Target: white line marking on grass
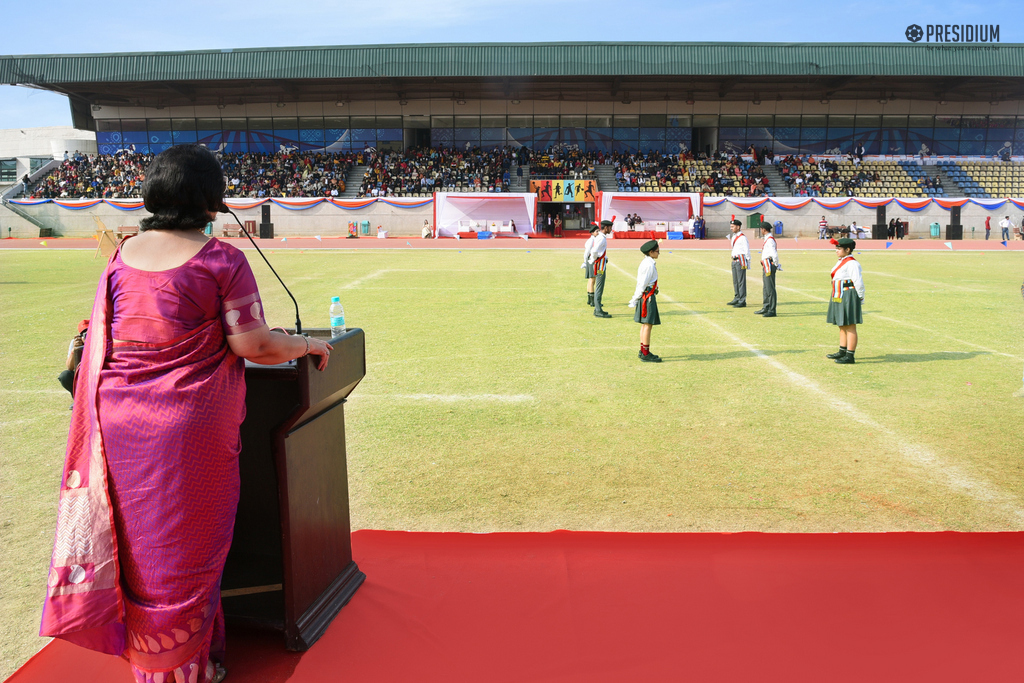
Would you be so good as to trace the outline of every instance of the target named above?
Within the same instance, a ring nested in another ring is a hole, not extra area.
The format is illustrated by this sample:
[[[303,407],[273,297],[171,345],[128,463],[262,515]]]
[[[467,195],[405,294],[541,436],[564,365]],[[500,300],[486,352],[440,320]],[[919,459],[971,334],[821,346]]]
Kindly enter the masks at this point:
[[[975,343],[960,339],[944,333],[909,322],[874,313],[871,313],[873,317],[902,326],[912,327],[950,340],[988,353],[1016,360],[1022,360],[1021,356],[998,351]],[[792,292],[816,301],[827,302],[827,298],[808,293],[804,291],[782,285],[776,284],[777,289]],[[707,264],[697,260],[682,257],[682,259],[712,269],[731,274],[731,270]]]
[[[693,313],[698,318],[721,334],[768,364],[781,373],[794,385],[818,396],[832,409],[841,415],[851,418],[888,438],[898,452],[908,461],[934,473],[949,488],[981,502],[997,505],[1019,523],[1024,524],[1024,511],[1014,497],[1001,491],[993,485],[968,473],[958,466],[944,462],[933,452],[923,445],[912,443],[893,430],[878,422],[852,404],[828,392],[813,380],[794,371],[701,313],[663,294],[658,295],[666,301]],[[629,273],[616,264],[610,264],[625,275],[631,277]]]

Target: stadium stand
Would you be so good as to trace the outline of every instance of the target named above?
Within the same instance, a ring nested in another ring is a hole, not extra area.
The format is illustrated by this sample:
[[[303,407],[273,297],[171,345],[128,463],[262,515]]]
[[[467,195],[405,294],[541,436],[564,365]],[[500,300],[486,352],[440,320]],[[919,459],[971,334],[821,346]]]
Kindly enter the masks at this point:
[[[931,177],[914,161],[904,160],[898,161],[869,160],[862,162],[850,159],[839,160],[789,156],[780,161],[780,172],[794,196],[811,196],[832,197],[847,196],[870,197],[920,197],[945,196],[945,190],[940,179]]]
[[[1006,197],[1020,197],[1024,192],[1024,164],[1012,162],[978,160],[961,162],[941,160],[938,163],[958,187],[960,196],[977,198]]]
[[[474,149],[466,151],[449,148],[416,148],[405,151],[380,154],[371,159],[357,197],[426,196],[435,191],[508,192],[510,188],[512,161],[518,157],[513,149],[507,147],[488,151]]]

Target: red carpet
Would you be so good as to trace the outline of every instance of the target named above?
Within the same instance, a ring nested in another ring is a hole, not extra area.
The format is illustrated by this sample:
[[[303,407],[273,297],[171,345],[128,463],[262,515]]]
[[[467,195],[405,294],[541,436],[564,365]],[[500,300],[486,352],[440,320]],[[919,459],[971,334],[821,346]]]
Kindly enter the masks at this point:
[[[1024,676],[1024,533],[756,534],[636,534],[571,532],[474,535],[362,531],[354,533],[354,556],[368,578],[319,643],[305,654],[286,653],[275,635],[229,630],[229,683],[341,681],[549,682],[708,681],[929,681],[1020,681]],[[11,678],[12,683],[64,681],[130,683],[124,662],[54,641]]]

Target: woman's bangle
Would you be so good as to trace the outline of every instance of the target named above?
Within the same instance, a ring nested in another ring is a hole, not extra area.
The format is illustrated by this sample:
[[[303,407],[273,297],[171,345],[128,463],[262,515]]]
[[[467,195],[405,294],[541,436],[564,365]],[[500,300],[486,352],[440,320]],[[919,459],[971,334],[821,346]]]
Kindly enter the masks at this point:
[[[306,348],[305,352],[302,356],[308,356],[310,352],[310,344],[309,339],[307,336],[303,336],[303,338],[306,344]]]

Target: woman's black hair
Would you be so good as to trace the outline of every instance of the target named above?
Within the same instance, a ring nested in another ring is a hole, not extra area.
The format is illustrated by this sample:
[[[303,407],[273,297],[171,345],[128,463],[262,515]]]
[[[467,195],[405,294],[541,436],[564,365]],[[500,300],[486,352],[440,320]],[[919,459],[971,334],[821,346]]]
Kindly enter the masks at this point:
[[[210,222],[208,212],[218,212],[222,208],[225,183],[223,171],[217,157],[203,145],[190,144],[170,147],[156,156],[147,169],[142,191],[145,208],[153,215],[140,220],[140,230],[201,230]]]

